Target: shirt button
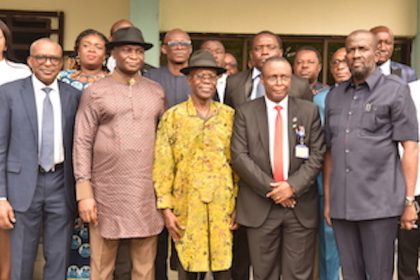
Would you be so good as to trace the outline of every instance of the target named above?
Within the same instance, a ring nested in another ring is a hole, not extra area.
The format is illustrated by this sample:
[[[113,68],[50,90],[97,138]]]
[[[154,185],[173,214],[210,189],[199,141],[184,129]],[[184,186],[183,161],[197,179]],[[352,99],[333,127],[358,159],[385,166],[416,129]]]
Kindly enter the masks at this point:
[[[353,100],[357,100],[359,98],[357,96],[353,96]]]
[[[351,116],[352,115],[352,111],[349,111],[348,114],[349,115]]]
[[[349,153],[351,151],[349,149],[345,149],[345,153]]]
[[[346,168],[345,172],[348,173],[350,173],[351,170],[348,168]]]
[[[350,133],[350,129],[347,128],[345,131],[347,134]]]

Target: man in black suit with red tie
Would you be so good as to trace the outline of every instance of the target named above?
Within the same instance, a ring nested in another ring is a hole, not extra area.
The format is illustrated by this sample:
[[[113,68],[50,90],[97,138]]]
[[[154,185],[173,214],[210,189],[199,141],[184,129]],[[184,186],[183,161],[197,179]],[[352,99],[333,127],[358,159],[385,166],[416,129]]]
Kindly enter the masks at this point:
[[[318,197],[315,179],[322,166],[325,149],[323,132],[317,107],[310,102],[289,96],[292,79],[292,69],[286,59],[279,57],[268,58],[262,69],[261,80],[267,95],[249,102],[238,108],[235,115],[234,131],[232,139],[232,164],[235,171],[240,177],[237,201],[237,222],[245,228],[247,234],[254,280],[278,280],[282,274],[283,279],[312,279],[313,259],[315,252],[318,221]]]

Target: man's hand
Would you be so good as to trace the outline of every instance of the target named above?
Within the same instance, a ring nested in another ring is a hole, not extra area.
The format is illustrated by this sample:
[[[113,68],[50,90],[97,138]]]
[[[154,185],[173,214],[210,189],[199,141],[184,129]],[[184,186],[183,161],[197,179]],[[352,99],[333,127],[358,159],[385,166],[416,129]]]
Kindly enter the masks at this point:
[[[236,221],[236,211],[235,209],[231,215],[231,222],[229,227],[231,231],[232,230],[233,232],[233,230],[237,230],[239,226],[239,225]]]
[[[294,196],[294,192],[292,188],[286,181],[281,181],[283,182],[279,182],[271,183],[270,186],[272,187],[272,191],[268,192],[266,196],[267,198],[271,198],[276,204],[287,203],[287,205],[293,204],[292,203],[292,201],[286,201]]]
[[[418,218],[414,204],[412,205],[406,206],[402,215],[400,219],[400,224],[402,229],[410,230],[412,229],[416,229],[417,227],[416,222]]]
[[[329,226],[333,226],[332,225],[330,214],[330,204],[328,200],[328,202],[324,200],[324,208],[323,210],[324,214],[324,218],[326,222]]]
[[[181,232],[185,229],[180,223],[177,218],[173,213],[171,209],[163,209],[163,214],[165,225],[171,237],[174,241],[178,241],[179,240],[181,236]]]
[[[78,202],[79,215],[83,222],[87,223],[91,223],[96,226],[98,223],[98,213],[95,199],[91,198],[86,198],[88,199],[83,199]]]
[[[16,222],[14,212],[12,207],[8,201],[6,200],[1,200],[0,203],[0,228],[6,230],[11,229],[15,226],[13,224]]]
[[[296,205],[296,200],[294,198],[290,198],[288,199],[287,199],[279,204],[283,205],[282,206],[282,207],[287,208],[294,208]]]

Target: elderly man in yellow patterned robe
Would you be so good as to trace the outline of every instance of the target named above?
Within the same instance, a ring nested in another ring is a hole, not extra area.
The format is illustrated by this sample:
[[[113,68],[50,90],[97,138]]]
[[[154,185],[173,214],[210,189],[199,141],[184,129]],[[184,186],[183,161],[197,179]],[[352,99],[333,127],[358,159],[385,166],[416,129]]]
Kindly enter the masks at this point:
[[[189,66],[180,70],[185,74],[192,89],[192,94],[188,100],[168,110],[163,116],[158,129],[155,151],[155,160],[153,174],[153,178],[157,195],[157,205],[159,209],[163,209],[165,224],[171,236],[174,240],[180,261],[179,270],[179,279],[195,279],[197,272],[212,271],[215,279],[231,279],[229,270],[232,260],[232,234],[231,230],[235,229],[234,216],[235,201],[237,189],[230,163],[230,140],[232,132],[234,111],[230,108],[213,100],[218,76],[226,70],[218,67],[212,55],[206,51],[201,50],[193,54],[190,60]]]

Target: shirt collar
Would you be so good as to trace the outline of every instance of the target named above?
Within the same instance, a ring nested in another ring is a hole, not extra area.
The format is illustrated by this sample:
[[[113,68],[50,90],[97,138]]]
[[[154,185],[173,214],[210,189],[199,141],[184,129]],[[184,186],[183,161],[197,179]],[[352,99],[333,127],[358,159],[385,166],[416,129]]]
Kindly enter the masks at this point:
[[[252,80],[253,80],[261,75],[261,71],[259,70],[255,67],[253,67],[252,70]]]
[[[42,82],[33,74],[32,75],[32,80],[34,91],[39,91],[46,87],[48,87],[58,92],[58,83],[56,78],[50,85],[46,85]]]
[[[287,108],[288,102],[288,96],[284,97],[281,101],[277,103],[272,101],[266,96],[264,96],[266,104],[267,110],[267,111],[270,110],[274,109],[275,106],[279,105],[281,106],[283,110]]]
[[[388,60],[379,66],[379,67],[384,75],[390,75],[391,73],[391,61],[389,58]]]
[[[378,82],[382,74],[381,70],[377,67],[366,79],[364,83],[360,85],[365,85],[370,89],[368,90],[372,90]],[[347,80],[346,90],[347,90],[352,87],[354,88],[357,86],[352,82],[351,78],[348,82]]]
[[[188,116],[198,116],[198,114],[193,102],[191,96],[189,96],[186,102]],[[220,103],[212,101],[210,109],[209,116],[213,116],[219,113],[219,105]]]

